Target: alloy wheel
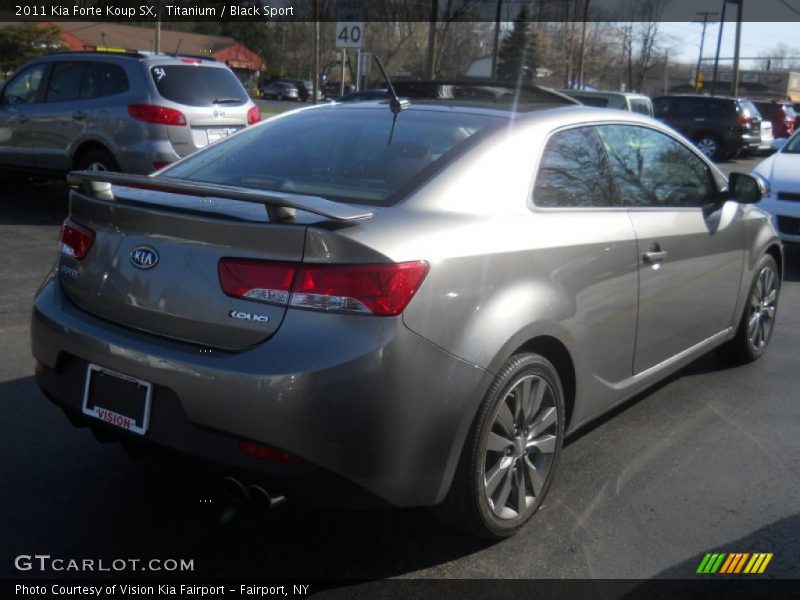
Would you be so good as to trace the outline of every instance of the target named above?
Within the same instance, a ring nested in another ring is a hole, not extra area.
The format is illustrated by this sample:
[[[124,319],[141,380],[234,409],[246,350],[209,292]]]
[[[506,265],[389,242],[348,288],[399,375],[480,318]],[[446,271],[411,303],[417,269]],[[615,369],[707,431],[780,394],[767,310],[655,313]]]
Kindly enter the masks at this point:
[[[546,380],[538,375],[528,375],[519,379],[508,391],[498,405],[487,441],[484,460],[484,494],[491,510],[499,519],[514,519],[525,515],[534,509],[537,498],[544,488],[557,445],[558,414],[554,392]]]
[[[768,343],[774,322],[778,290],[777,283],[778,279],[776,274],[770,266],[765,266],[760,271],[750,299],[750,308],[747,326],[747,339],[754,349],[760,350]]]

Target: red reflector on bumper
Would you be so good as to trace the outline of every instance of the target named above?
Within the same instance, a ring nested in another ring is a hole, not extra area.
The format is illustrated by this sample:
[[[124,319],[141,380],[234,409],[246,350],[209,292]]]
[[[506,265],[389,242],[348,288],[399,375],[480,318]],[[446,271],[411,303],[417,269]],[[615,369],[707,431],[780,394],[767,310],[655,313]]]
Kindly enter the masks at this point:
[[[301,458],[267,446],[242,440],[239,443],[240,450],[243,454],[267,460],[292,464],[303,464],[308,462]]]

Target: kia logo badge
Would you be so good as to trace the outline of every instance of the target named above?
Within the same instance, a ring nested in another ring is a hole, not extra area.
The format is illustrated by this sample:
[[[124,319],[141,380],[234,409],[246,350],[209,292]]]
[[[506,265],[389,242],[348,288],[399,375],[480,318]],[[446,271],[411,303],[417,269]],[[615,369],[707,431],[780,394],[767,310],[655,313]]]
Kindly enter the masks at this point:
[[[154,249],[148,246],[138,246],[131,251],[130,260],[134,266],[141,269],[150,269],[156,266],[159,260],[159,255]]]

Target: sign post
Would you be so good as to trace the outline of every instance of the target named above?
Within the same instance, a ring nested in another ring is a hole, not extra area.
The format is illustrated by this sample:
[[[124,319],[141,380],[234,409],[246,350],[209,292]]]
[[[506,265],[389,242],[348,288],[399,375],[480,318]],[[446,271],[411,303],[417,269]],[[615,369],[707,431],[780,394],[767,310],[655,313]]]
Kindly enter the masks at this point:
[[[344,96],[345,86],[345,74],[347,55],[347,49],[351,48],[358,49],[362,48],[364,27],[363,20],[363,12],[364,0],[337,0],[337,20],[335,32],[336,47],[342,51],[342,63],[340,89],[340,94]],[[355,80],[358,87],[358,73]]]

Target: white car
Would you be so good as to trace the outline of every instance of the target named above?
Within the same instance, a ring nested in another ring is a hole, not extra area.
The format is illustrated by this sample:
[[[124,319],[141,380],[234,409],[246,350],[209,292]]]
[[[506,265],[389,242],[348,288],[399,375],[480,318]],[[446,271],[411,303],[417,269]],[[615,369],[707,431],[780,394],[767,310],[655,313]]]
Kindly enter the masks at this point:
[[[758,205],[771,214],[783,242],[800,243],[800,129],[787,140],[776,139],[772,147],[779,147],[778,152],[762,161],[753,171],[767,180],[770,185],[769,196]]]

